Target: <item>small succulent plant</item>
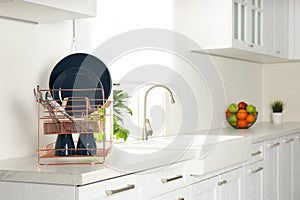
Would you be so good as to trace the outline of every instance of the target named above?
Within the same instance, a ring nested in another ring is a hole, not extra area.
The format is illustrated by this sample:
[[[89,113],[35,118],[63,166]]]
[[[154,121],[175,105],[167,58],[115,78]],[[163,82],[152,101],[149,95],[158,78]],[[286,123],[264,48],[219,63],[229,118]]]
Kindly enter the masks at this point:
[[[281,113],[283,110],[285,103],[281,100],[275,100],[271,105],[273,112],[274,113]]]

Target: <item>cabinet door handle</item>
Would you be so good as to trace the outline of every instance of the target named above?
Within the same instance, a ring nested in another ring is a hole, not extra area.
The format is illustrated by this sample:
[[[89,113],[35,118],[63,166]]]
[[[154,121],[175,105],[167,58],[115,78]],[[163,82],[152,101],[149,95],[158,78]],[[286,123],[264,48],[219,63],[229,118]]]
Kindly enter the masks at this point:
[[[295,140],[292,138],[290,139],[286,139],[282,141],[285,143],[289,143]]]
[[[169,178],[161,178],[161,182],[164,183],[170,182],[175,180],[183,178],[183,176],[181,175],[176,175],[175,177]]]
[[[218,182],[218,186],[221,186],[227,183],[227,180],[223,180]]]
[[[105,190],[106,195],[108,196],[118,193],[128,190],[136,188],[135,187],[135,185],[131,184],[127,184],[127,186],[125,187],[113,190]]]
[[[250,171],[248,172],[253,174],[263,170],[263,167],[257,167],[259,168],[252,170],[248,170]]]
[[[295,139],[300,139],[300,136],[296,136]]]
[[[280,143],[278,142],[270,144],[267,144],[267,146],[273,148],[280,145]]]
[[[184,197],[178,197],[178,200],[184,200]]]
[[[252,153],[251,156],[255,156],[261,154],[262,153],[259,149],[259,151]]]

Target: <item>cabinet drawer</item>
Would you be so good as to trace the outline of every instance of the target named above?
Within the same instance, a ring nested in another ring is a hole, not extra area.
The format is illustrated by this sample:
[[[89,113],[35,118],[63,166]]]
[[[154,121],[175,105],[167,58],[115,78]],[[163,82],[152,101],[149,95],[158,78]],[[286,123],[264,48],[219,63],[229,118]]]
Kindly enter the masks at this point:
[[[141,195],[142,191],[141,192],[142,186],[142,176],[134,175],[128,175],[122,177],[116,178],[109,180],[82,186],[77,187],[77,200],[93,200],[98,199],[96,200],[103,199],[142,199]]]
[[[189,185],[191,180],[183,164],[181,163],[177,163],[162,168],[158,168],[147,173],[149,173],[147,176],[147,182],[149,183],[147,186],[147,191],[144,192],[149,196],[154,196],[153,194],[158,195],[156,194],[161,194],[175,190],[183,187]],[[150,186],[148,185],[151,184]]]
[[[263,153],[264,149],[263,151],[264,147],[263,149],[263,143],[259,143],[255,144],[252,144],[251,151],[251,159],[246,163],[247,165],[253,163],[263,160],[263,156],[264,152]]]

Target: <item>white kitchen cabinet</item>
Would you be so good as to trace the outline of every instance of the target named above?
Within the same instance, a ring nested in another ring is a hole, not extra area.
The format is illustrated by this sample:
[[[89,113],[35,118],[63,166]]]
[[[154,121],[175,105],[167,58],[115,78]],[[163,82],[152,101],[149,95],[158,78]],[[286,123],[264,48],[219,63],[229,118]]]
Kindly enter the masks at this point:
[[[27,183],[15,182],[0,182],[0,199],[3,200],[58,200],[75,200],[75,187],[73,186],[58,185],[42,184]]]
[[[292,179],[292,151],[292,145],[294,140],[293,136],[287,136],[281,138],[281,144],[279,148],[280,149],[279,154],[279,199],[282,200],[288,199],[292,199]]]
[[[292,26],[294,27],[294,39],[293,37],[294,42],[292,43],[294,51],[294,58],[296,59],[300,59],[300,25],[300,1],[298,0],[292,0],[292,1],[294,5],[292,8],[293,9],[292,11],[294,15],[294,20],[291,25]]]
[[[218,181],[218,200],[243,200],[243,177],[242,168],[238,168],[238,169],[233,170],[220,175]]]
[[[109,180],[91,184],[77,187],[76,190],[76,196],[77,196],[76,200],[86,200],[105,199],[109,200],[120,199],[140,199],[145,198],[144,194],[142,194],[143,184],[147,182],[147,178],[146,180],[145,178],[143,182],[143,177],[136,175],[128,175],[126,176],[125,176]],[[144,189],[146,188],[145,186]]]
[[[243,195],[245,200],[263,200],[263,172],[264,164],[263,166],[264,148],[264,143],[254,143],[256,144],[252,144],[251,154],[251,158],[247,163],[246,161],[245,166],[243,172],[244,190]]]
[[[264,32],[263,37],[264,43],[263,47],[266,54],[287,59],[291,57],[289,50],[289,34],[290,30],[289,17],[289,1],[285,0],[286,1],[278,0],[265,0],[265,10],[267,14],[264,17]]]
[[[77,187],[76,193],[77,195],[77,200],[84,200],[105,199],[109,200],[120,199],[147,199],[157,197],[158,199],[166,196],[170,199],[173,199],[170,197],[184,197],[189,199],[187,195],[190,194],[188,191],[189,190],[181,189],[191,184],[189,177],[186,172],[184,167],[184,163],[176,163],[171,165],[153,169],[148,171],[129,175],[116,178],[109,180]],[[169,193],[174,190],[179,191],[174,193]]]
[[[292,200],[296,200],[300,199],[300,160],[300,134],[296,134],[295,136],[294,134],[294,141],[292,144],[292,179],[291,177],[292,185]]]
[[[261,161],[263,160],[264,152],[264,144],[262,143],[255,143],[257,144],[252,144],[251,149],[251,159],[244,164],[247,165],[252,164],[256,162]]]
[[[19,1],[11,0],[0,0],[0,13],[2,18],[11,19],[21,21],[34,23],[47,22],[59,21],[64,20],[89,17],[96,16],[96,0],[17,0]]]
[[[186,187],[170,192],[166,194],[161,195],[153,198],[150,199],[152,200],[190,200],[195,199],[191,197],[191,187],[189,186],[187,187]]]
[[[161,195],[159,194],[164,194],[171,191],[176,190],[189,185],[193,182],[190,177],[188,172],[186,169],[184,162],[181,162],[162,167],[147,171],[145,173],[141,173],[141,176],[143,176],[143,179],[146,183],[147,181],[146,190],[144,190],[143,194],[147,196],[147,197]]]
[[[289,47],[289,18],[289,0],[274,0],[274,23],[273,21],[274,27],[274,32],[273,30],[274,35],[274,39],[273,44],[274,44],[273,55],[283,58],[290,58]]]
[[[217,185],[218,181],[218,177],[214,177],[210,178],[194,184],[191,187],[192,199],[197,200],[206,199],[213,200],[217,200],[218,196],[218,187]]]
[[[264,25],[263,28],[264,28],[263,35],[263,50],[266,54],[271,55],[271,56],[275,54],[274,47],[274,37],[275,39],[274,32],[274,8],[275,10],[274,4],[274,0],[264,0],[264,9],[265,13],[269,13],[264,15],[263,20]]]
[[[279,194],[279,150],[280,142],[279,138],[274,140],[266,141],[264,145],[264,163],[263,184],[263,188],[264,200],[278,200]]]
[[[199,0],[188,0],[189,5],[188,8],[189,12],[188,23],[188,34],[193,39],[204,49],[212,49],[235,48],[250,51],[260,52],[260,50],[262,43],[262,21],[263,19],[262,0],[251,1],[243,0],[212,1]]]
[[[200,182],[196,183],[191,186],[193,188],[191,189],[192,195],[192,199],[199,200],[203,199],[216,200],[243,200],[243,168],[242,167],[223,173],[215,177],[209,178]]]
[[[219,55],[227,57],[235,58],[264,63],[273,62],[286,61],[289,56],[289,43],[288,39],[289,29],[288,19],[289,14],[288,9],[289,5],[288,1],[278,0],[228,0],[220,1],[214,0],[210,1],[202,0],[187,0],[188,4],[187,30],[184,33],[199,44],[201,49],[192,49],[193,52],[208,53],[214,55]]]
[[[244,167],[243,178],[244,176],[244,200],[263,200],[263,162],[261,161],[258,162]]]

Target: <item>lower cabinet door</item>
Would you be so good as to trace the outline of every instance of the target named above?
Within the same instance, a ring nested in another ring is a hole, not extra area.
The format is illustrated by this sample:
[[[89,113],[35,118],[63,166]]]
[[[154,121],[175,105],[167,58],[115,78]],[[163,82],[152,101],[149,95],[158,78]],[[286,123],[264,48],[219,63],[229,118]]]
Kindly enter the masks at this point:
[[[195,200],[217,200],[217,198],[218,184],[217,186],[218,179],[217,177],[213,177],[194,184],[192,185],[191,186],[192,199]]]
[[[264,163],[263,184],[263,191],[264,200],[275,200],[279,199],[279,154],[280,140],[276,139],[274,140],[266,141],[264,145]]]
[[[191,188],[192,187],[188,186],[183,188],[164,194],[150,199],[153,200],[193,200],[196,198],[192,198],[191,195]]]
[[[296,200],[300,199],[300,134],[296,134],[294,138],[295,139],[293,143],[292,144],[292,159],[293,163],[292,168],[292,187],[293,185],[292,192],[292,200]]]
[[[294,141],[294,138],[290,136],[286,136],[281,138],[281,144],[279,148],[279,199],[281,200],[292,199],[292,145]]]
[[[75,187],[73,186],[56,185],[44,184],[27,183],[15,182],[0,182],[0,199],[3,200],[75,200]]]
[[[263,185],[263,162],[262,161],[252,164],[249,165],[244,168],[244,200],[263,200]]]
[[[243,190],[243,179],[242,174],[243,176],[242,169],[243,168],[239,168],[228,172],[227,172],[219,176],[218,183],[217,181],[218,187],[218,200],[243,200],[242,192]]]

